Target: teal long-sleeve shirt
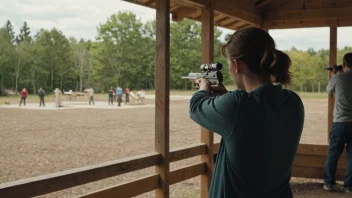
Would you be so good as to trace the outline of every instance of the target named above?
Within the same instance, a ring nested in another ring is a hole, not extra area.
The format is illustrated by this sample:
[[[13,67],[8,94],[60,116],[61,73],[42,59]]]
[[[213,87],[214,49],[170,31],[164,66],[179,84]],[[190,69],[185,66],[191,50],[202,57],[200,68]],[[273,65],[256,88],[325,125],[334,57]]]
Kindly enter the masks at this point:
[[[193,94],[190,103],[190,116],[192,120],[207,129],[222,136],[216,160],[214,173],[210,188],[209,197],[214,198],[291,198],[293,196],[289,182],[291,177],[291,172],[293,163],[299,143],[304,123],[304,107],[300,98],[294,92],[284,89],[280,86],[270,85],[264,85],[251,92],[238,90],[229,92],[223,96],[211,97],[207,91],[199,91]]]

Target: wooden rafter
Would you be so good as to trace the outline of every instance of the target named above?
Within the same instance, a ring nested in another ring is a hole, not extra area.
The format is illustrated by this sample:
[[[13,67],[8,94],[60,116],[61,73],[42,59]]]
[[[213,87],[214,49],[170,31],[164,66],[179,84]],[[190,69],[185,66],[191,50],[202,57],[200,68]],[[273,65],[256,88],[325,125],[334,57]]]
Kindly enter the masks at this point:
[[[182,7],[177,10],[177,11],[172,13],[172,20],[175,21],[179,21],[186,17],[190,14],[196,11],[196,9],[192,7]]]
[[[232,24],[226,27],[226,28],[231,29],[239,29],[237,28],[242,27],[249,24],[243,21],[240,21],[234,24]]]
[[[269,3],[271,4],[266,4],[265,9],[272,10],[277,9],[281,6],[282,6],[291,1],[293,0],[273,0]]]
[[[255,4],[256,8],[260,8],[272,2],[274,0],[259,0],[261,1],[257,1]]]

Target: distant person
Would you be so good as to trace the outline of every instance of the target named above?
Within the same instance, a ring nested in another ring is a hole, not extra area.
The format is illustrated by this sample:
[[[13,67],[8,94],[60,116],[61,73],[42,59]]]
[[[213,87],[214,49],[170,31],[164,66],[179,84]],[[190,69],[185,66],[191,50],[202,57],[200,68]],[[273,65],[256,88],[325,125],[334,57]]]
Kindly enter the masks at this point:
[[[108,95],[109,99],[108,102],[109,100],[108,104],[111,105],[109,104],[113,105],[113,101],[114,91],[112,86],[108,91]]]
[[[90,97],[89,101],[89,105],[90,105],[92,101],[93,105],[95,105],[93,95],[94,97],[94,90],[95,89],[91,88],[89,90]]]
[[[125,104],[129,103],[129,98],[130,90],[127,86],[125,89]]]
[[[145,97],[145,93],[143,89],[141,89],[141,90],[137,92],[138,97],[142,99],[146,98]]]
[[[61,107],[61,97],[62,93],[60,89],[56,88],[54,91],[55,95],[55,106],[57,107]]]
[[[45,96],[45,92],[42,88],[42,87],[38,90],[38,94],[40,99],[40,108],[43,103],[43,107],[45,107],[44,96]]]
[[[352,53],[348,53],[343,56],[342,71],[339,72],[335,70],[334,73],[328,83],[327,87],[327,91],[329,95],[335,94],[335,98],[334,117],[332,127],[330,133],[330,143],[325,166],[324,171],[324,182],[323,189],[328,191],[332,191],[333,187],[336,183],[336,177],[335,177],[338,161],[346,145],[347,159],[347,168],[346,175],[344,179],[344,189],[346,193],[352,193],[352,85]]]
[[[141,101],[142,105],[143,104],[145,103],[143,102],[145,98],[145,93],[143,89],[141,89],[141,90],[137,92],[138,100]]]
[[[23,88],[20,93],[21,97],[20,103],[19,106],[21,106],[23,100],[24,103],[24,106],[26,106],[26,99],[28,95],[28,93],[26,89],[27,88]]]
[[[118,106],[121,106],[123,92],[122,88],[118,86],[117,90],[116,88],[116,92],[117,98]]]

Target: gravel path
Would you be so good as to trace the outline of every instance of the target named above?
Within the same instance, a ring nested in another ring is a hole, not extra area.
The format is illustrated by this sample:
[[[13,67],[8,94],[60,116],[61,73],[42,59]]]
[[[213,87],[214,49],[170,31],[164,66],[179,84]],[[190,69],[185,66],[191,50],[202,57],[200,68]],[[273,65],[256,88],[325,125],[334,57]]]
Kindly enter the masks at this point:
[[[40,110],[36,104],[28,104],[26,108],[14,105],[15,108],[0,108],[0,183],[21,179],[109,161],[150,152],[154,150],[154,98],[147,98],[145,106],[132,107],[124,106],[120,108],[107,106],[106,102],[98,102],[95,107],[82,104],[76,104],[72,107],[60,110],[49,110],[49,103],[46,111]],[[188,112],[188,99],[181,96],[171,100],[170,119],[170,149],[199,142],[199,133],[200,127],[189,119]],[[306,119],[305,128],[301,142],[308,143],[325,144],[327,135],[326,124],[327,116],[326,112],[327,102],[323,100],[308,100],[304,101],[306,108]],[[100,189],[147,175],[154,171],[152,167],[116,177],[58,192],[41,197],[72,197],[86,192]],[[314,198],[347,197],[344,193],[327,193],[321,190],[321,180],[310,180],[293,178],[292,183],[296,198],[310,197]],[[181,198],[186,197],[199,197],[200,187],[199,177],[170,186],[171,197]],[[186,160],[171,164],[171,169],[177,168],[197,162],[199,156]],[[147,193],[137,197],[153,197],[154,193]],[[219,136],[215,134],[215,142],[220,140]]]

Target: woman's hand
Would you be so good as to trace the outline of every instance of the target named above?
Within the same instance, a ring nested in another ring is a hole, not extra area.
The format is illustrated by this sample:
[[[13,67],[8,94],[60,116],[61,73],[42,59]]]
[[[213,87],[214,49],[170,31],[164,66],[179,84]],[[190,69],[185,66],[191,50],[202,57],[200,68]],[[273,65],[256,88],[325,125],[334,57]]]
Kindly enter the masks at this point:
[[[196,80],[196,84],[199,86],[199,90],[201,90],[209,92],[211,88],[209,80],[208,80],[204,78],[201,78]]]
[[[228,92],[226,88],[221,84],[217,85],[211,85],[209,81],[207,79],[203,78],[196,80],[196,84],[199,86],[199,90],[207,91],[208,92],[212,91],[212,96],[217,96],[225,94]]]
[[[226,94],[228,92],[226,88],[225,89],[224,85],[220,84],[218,85],[211,85],[211,89],[213,93],[212,95],[215,96],[220,96]]]

